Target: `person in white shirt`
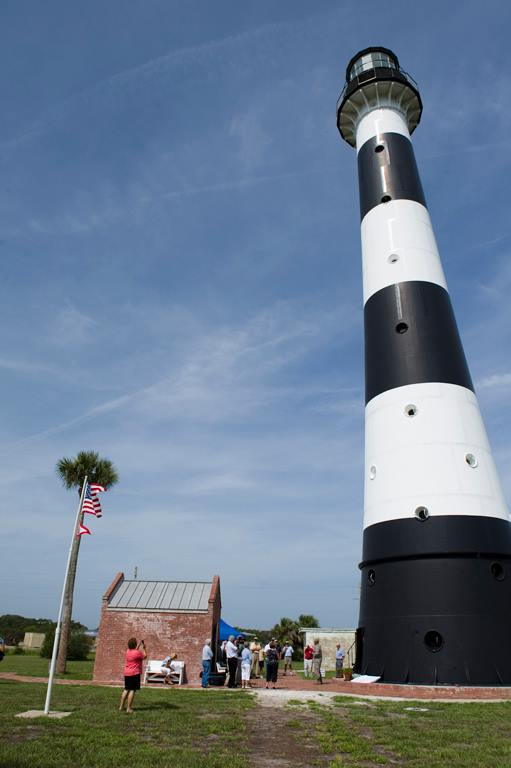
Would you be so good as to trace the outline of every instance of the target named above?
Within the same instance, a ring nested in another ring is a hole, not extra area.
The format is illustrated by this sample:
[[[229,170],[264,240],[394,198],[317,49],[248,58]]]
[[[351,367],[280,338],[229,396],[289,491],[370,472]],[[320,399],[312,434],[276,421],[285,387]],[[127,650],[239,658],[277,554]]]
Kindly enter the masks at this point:
[[[231,688],[236,688],[236,677],[238,662],[238,649],[234,642],[234,636],[231,635],[226,645],[225,651],[226,649],[227,662],[229,674],[228,687]]]
[[[344,658],[345,654],[343,649],[341,647],[340,643],[336,644],[335,662],[336,678],[343,678],[343,668]]]
[[[171,655],[166,657],[162,663],[161,672],[165,676],[164,680],[164,684],[175,684],[177,681],[175,677],[178,671],[175,662],[177,658],[177,654],[175,653]]]
[[[283,650],[284,662],[284,675],[288,674],[286,673],[288,668],[291,676],[292,674],[292,658],[294,649],[291,644],[286,642],[285,646]]]
[[[202,688],[207,688],[209,683],[209,678],[211,670],[211,665],[213,657],[213,652],[211,648],[211,640],[207,639],[203,648],[202,653],[202,665],[203,669],[202,674],[202,680],[201,684]]]

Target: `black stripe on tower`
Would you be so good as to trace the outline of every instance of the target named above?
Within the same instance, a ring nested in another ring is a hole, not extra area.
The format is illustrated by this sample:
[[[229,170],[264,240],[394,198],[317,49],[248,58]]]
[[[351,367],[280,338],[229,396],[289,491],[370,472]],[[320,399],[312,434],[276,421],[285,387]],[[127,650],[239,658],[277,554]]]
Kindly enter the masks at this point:
[[[358,170],[361,219],[373,208],[378,205],[396,199],[405,199],[415,201],[427,207],[411,142],[407,137],[397,133],[384,133],[365,142],[358,153]]]
[[[511,655],[508,650],[511,637],[511,536],[509,522],[490,518],[453,515],[444,519],[431,517],[426,520],[398,520],[371,526],[364,532],[364,557],[372,550],[377,559],[360,564],[362,572],[359,628],[357,632],[356,672],[379,676],[382,682],[397,683],[475,685],[511,685]],[[401,548],[401,535],[411,549],[394,560],[394,556]],[[424,553],[418,553],[423,536],[425,540]],[[380,560],[384,555],[392,555],[392,559]],[[410,526],[417,527],[413,537]],[[478,531],[482,541],[477,541]]]
[[[437,284],[423,281],[409,281],[388,286],[378,291],[369,298],[364,307],[366,403],[381,393],[394,388],[416,383],[439,382],[459,385],[473,391],[473,386],[463,349],[449,295],[445,289]]]
[[[363,540],[363,559],[359,567],[363,568],[398,559],[414,559],[418,557],[437,557],[446,555],[464,557],[472,555],[478,556],[511,558],[511,526],[508,520],[484,516],[449,515],[450,508],[435,508],[435,515],[423,520],[416,517],[386,521],[368,526],[364,531]]]

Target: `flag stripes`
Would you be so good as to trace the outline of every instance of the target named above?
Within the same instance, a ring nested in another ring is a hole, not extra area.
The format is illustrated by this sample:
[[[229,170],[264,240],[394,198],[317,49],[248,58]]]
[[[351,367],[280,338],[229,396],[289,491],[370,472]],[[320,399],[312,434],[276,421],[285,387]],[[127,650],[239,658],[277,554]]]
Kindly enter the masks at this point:
[[[102,511],[101,504],[97,495],[99,493],[105,492],[107,489],[106,487],[98,484],[86,483],[84,492],[81,513],[84,514],[90,514],[98,518],[102,518]],[[75,534],[79,537],[85,533],[91,535],[90,530],[85,526],[81,523],[79,531]]]

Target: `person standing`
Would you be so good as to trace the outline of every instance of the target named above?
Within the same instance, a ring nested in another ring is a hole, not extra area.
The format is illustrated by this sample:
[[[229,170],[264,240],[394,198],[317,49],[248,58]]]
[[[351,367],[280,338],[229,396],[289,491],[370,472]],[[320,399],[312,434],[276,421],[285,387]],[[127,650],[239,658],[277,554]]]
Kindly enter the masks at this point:
[[[304,649],[304,677],[308,678],[312,676],[312,668],[314,651],[313,647],[308,643]]]
[[[254,637],[250,645],[250,651],[252,655],[251,660],[251,677],[256,678],[259,676],[259,654],[261,647],[257,637]]]
[[[265,659],[265,651],[261,645],[259,650],[258,657],[259,677],[262,677]]]
[[[267,653],[270,648],[272,642],[275,646],[277,649],[277,643],[276,638],[272,637],[270,641],[268,642],[264,648],[265,655]]]
[[[0,636],[0,661],[2,661],[5,655],[6,650],[4,638]]]
[[[319,684],[323,684],[321,672],[322,660],[322,648],[319,639],[315,637],[314,641],[313,656],[313,673],[318,679]]]
[[[341,647],[340,643],[336,644],[335,662],[336,678],[343,678],[343,667],[344,655],[345,657],[344,651]]]
[[[252,653],[250,649],[247,644],[244,644],[241,651],[241,682],[242,688],[246,688],[250,687],[250,677],[252,662]]]
[[[136,637],[128,639],[128,647],[125,658],[124,677],[124,689],[121,696],[119,711],[123,710],[125,703],[127,713],[133,713],[133,703],[135,692],[140,689],[142,666],[143,661],[147,656],[144,639],[137,645]]]
[[[236,678],[236,686],[240,686],[242,681],[241,674],[241,657],[242,651],[245,647],[244,636],[241,635],[236,638],[235,643],[237,647],[238,651],[238,656]]]
[[[292,658],[294,650],[293,646],[290,643],[286,642],[283,649],[284,667],[284,675],[286,675],[289,668],[289,674],[291,675],[293,674],[292,669]]]
[[[202,653],[202,674],[201,687],[205,689],[208,687],[212,661],[213,657],[213,652],[211,648],[211,640],[207,639],[203,648]]]
[[[234,636],[231,634],[225,648],[227,659],[227,663],[229,675],[228,686],[230,688],[236,688],[236,678],[238,659],[238,649],[234,642]]]
[[[273,689],[275,689],[278,675],[279,655],[277,651],[275,642],[271,641],[266,652],[266,688],[269,688],[269,683],[273,683]]]

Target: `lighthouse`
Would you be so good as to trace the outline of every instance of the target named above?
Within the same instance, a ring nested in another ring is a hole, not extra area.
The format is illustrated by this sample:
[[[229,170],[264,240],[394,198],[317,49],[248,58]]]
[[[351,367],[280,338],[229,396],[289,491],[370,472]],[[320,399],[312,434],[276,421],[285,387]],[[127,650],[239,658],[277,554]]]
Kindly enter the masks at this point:
[[[337,104],[337,125],[342,138],[357,150],[361,224],[365,346],[365,492],[360,615],[356,638],[356,672],[378,676],[382,682],[450,685],[511,685],[511,524],[461,342],[410,138],[421,118],[422,102],[416,82],[401,68],[397,56],[387,48],[371,47],[357,53],[347,65],[346,84]]]

